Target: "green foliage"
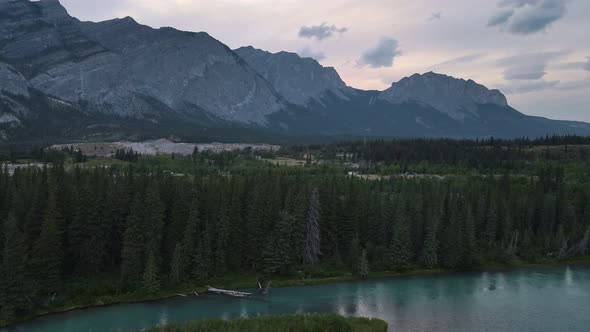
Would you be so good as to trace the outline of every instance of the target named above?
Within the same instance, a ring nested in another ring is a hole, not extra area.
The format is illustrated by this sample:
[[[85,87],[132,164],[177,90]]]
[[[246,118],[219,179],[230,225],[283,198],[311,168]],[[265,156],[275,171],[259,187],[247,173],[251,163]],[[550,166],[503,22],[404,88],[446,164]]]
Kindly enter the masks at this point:
[[[147,330],[149,332],[211,332],[254,331],[263,332],[267,331],[278,332],[293,332],[297,331],[316,332],[385,332],[387,329],[387,325],[384,321],[376,319],[358,318],[349,318],[333,315],[319,315],[315,316],[305,315],[286,315],[281,316],[246,318],[228,321],[220,320],[209,320],[167,325],[163,327],[159,327]]]
[[[362,250],[359,260],[358,270],[358,274],[361,278],[366,279],[369,275],[369,264],[367,256],[367,252],[366,250]]]
[[[404,201],[401,201],[397,209],[393,225],[393,234],[389,250],[391,268],[401,272],[408,269],[412,258],[410,230],[409,229],[409,224],[406,205]]]
[[[145,271],[143,275],[143,287],[144,291],[148,294],[155,294],[160,288],[160,282],[158,264],[156,260],[156,255],[154,252],[150,252],[146,265]]]
[[[554,161],[554,154],[562,156],[565,151],[541,150],[524,142],[512,142],[506,147],[498,146],[496,141],[460,142],[443,140],[433,142],[451,155],[427,156],[434,151],[424,141],[356,144],[345,143],[326,146],[310,147],[307,151],[336,155],[336,151],[347,152],[342,158],[374,167],[388,158],[403,170],[421,165],[427,170],[440,161],[444,166],[438,170],[470,170],[470,174],[440,177],[397,176],[372,180],[347,175],[344,167],[328,163],[303,167],[278,166],[253,158],[254,152],[216,154],[199,152],[193,157],[167,156],[140,157],[135,163],[102,164],[97,160],[75,165],[67,156],[44,168],[23,168],[10,174],[3,168],[0,174],[0,220],[7,221],[0,229],[0,273],[0,310],[5,317],[18,318],[40,308],[51,308],[72,303],[96,303],[88,298],[118,298],[158,296],[171,290],[202,289],[209,284],[223,286],[230,276],[245,276],[304,283],[310,280],[366,277],[386,271],[405,271],[423,267],[429,269],[471,269],[497,263],[537,262],[583,256],[589,253],[590,182],[570,180],[583,177]],[[567,160],[589,166],[582,149],[570,147]],[[490,160],[478,162],[472,158],[490,157],[489,151],[512,158],[499,166]],[[504,169],[501,176],[474,172],[474,166],[489,170]],[[104,276],[110,281],[92,282],[98,276]],[[286,153],[296,153],[296,148],[289,148]]]
[[[25,277],[26,259],[26,249],[24,239],[24,234],[18,229],[15,218],[11,215],[5,220],[3,230],[5,238],[3,242],[4,246],[4,250],[1,257],[3,258],[0,267],[0,320],[9,320],[14,319],[25,310],[29,308],[29,304],[26,300],[27,296],[26,292],[27,288]]]

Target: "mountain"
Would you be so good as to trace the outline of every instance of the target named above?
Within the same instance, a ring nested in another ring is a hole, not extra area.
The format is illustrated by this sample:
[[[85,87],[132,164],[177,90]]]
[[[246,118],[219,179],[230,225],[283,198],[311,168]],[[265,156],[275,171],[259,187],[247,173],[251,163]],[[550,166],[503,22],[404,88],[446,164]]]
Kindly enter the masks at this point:
[[[264,124],[266,114],[285,108],[285,102],[268,83],[226,46],[204,33],[193,33],[180,31],[170,28],[154,29],[138,24],[132,18],[119,19],[99,23],[81,22],[69,16],[58,0],[44,0],[37,2],[22,0],[0,0],[0,60],[5,75],[9,70],[26,79],[30,87],[48,96],[101,113],[137,119],[159,121],[164,117],[221,119],[234,122]]]
[[[380,94],[379,98],[394,104],[401,104],[414,102],[424,104],[441,111],[456,120],[463,120],[476,112],[478,105],[492,104],[501,107],[507,107],[508,103],[506,98],[499,90],[491,90],[471,80],[458,79],[448,76],[430,72],[422,75],[416,74],[402,79]]]
[[[510,107],[504,95],[474,82],[434,73],[416,74],[401,80],[384,91],[364,91],[347,86],[333,67],[324,67],[315,60],[287,52],[271,53],[250,47],[233,50],[207,34],[181,31],[171,28],[154,29],[140,24],[130,17],[100,22],[82,22],[70,16],[58,0],[0,0],[0,141],[110,140],[173,137],[188,140],[272,140],[279,136],[368,136],[485,137],[543,136],[550,133],[590,135],[590,124],[578,122],[558,121],[524,115]]]
[[[347,99],[346,92],[352,90],[342,80],[336,70],[331,67],[323,67],[315,60],[311,58],[303,58],[295,53],[281,52],[275,54],[254,48],[250,46],[233,50],[274,87],[286,100],[295,105],[304,106],[313,101],[320,101],[328,92],[343,99]]]

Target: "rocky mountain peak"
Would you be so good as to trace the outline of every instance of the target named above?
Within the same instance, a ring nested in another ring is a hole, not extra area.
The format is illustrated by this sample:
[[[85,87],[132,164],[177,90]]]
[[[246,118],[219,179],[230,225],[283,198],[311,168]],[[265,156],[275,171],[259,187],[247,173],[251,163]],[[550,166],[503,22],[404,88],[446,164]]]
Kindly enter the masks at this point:
[[[45,18],[49,20],[58,20],[66,18],[70,18],[69,14],[68,14],[66,9],[61,4],[59,0],[41,0],[35,3],[42,11]]]
[[[470,111],[478,104],[492,104],[504,107],[508,105],[506,97],[498,90],[491,90],[480,84],[470,79],[466,80],[432,72],[422,74],[415,74],[409,77],[404,78],[398,82],[392,84],[392,86],[381,94],[379,98],[395,104],[400,104],[406,102],[413,101],[423,103],[431,106],[445,113],[455,119],[462,120],[466,113]]]
[[[285,52],[272,53],[249,46],[233,50],[263,77],[272,84],[275,89],[290,102],[294,104],[303,106],[314,100],[321,100],[322,96],[329,92],[342,98],[346,98],[343,92],[349,89],[333,67],[324,67],[315,60],[311,58],[302,58],[297,53]]]

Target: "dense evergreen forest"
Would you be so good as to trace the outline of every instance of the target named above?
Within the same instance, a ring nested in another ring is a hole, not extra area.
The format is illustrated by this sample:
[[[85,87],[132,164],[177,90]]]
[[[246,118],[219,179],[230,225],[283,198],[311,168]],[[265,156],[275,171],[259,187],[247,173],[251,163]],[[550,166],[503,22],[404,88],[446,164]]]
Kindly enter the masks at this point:
[[[372,164],[368,169],[398,165],[411,169],[419,165],[445,165],[445,170],[466,167],[475,173],[449,177],[393,177],[370,181],[347,174],[343,168],[324,162],[301,167],[277,166],[250,152],[214,154],[196,151],[191,157],[168,156],[146,157],[118,151],[117,162],[90,160],[75,151],[39,152],[38,159],[49,161],[46,167],[17,169],[12,173],[4,166],[0,171],[0,320],[10,322],[43,307],[56,307],[81,294],[92,296],[108,294],[151,294],[180,285],[206,285],[209,281],[229,275],[253,274],[269,281],[277,277],[303,278],[336,276],[350,273],[363,277],[374,271],[407,271],[417,269],[465,269],[520,262],[537,262],[590,255],[590,184],[582,175],[590,171],[585,138],[564,137],[538,143],[525,140],[496,143],[442,140],[340,143],[322,146],[292,147],[277,152],[274,156],[316,153],[316,158],[342,158]]]

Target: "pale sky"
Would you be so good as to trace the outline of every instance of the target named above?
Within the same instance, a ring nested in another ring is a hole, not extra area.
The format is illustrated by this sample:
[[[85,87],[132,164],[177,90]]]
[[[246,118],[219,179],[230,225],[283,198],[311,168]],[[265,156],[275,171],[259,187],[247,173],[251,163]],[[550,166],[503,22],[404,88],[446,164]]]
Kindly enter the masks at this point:
[[[506,94],[511,105],[522,112],[551,118],[590,121],[590,0],[313,0],[60,0],[72,15],[82,20],[98,21],[131,16],[139,22],[156,28],[166,26],[189,31],[204,31],[232,48],[249,45],[272,52],[289,51],[316,58],[323,66],[334,66],[348,85],[358,88],[383,90],[399,79],[417,72],[433,71],[463,78],[470,78],[491,88],[498,88]]]

